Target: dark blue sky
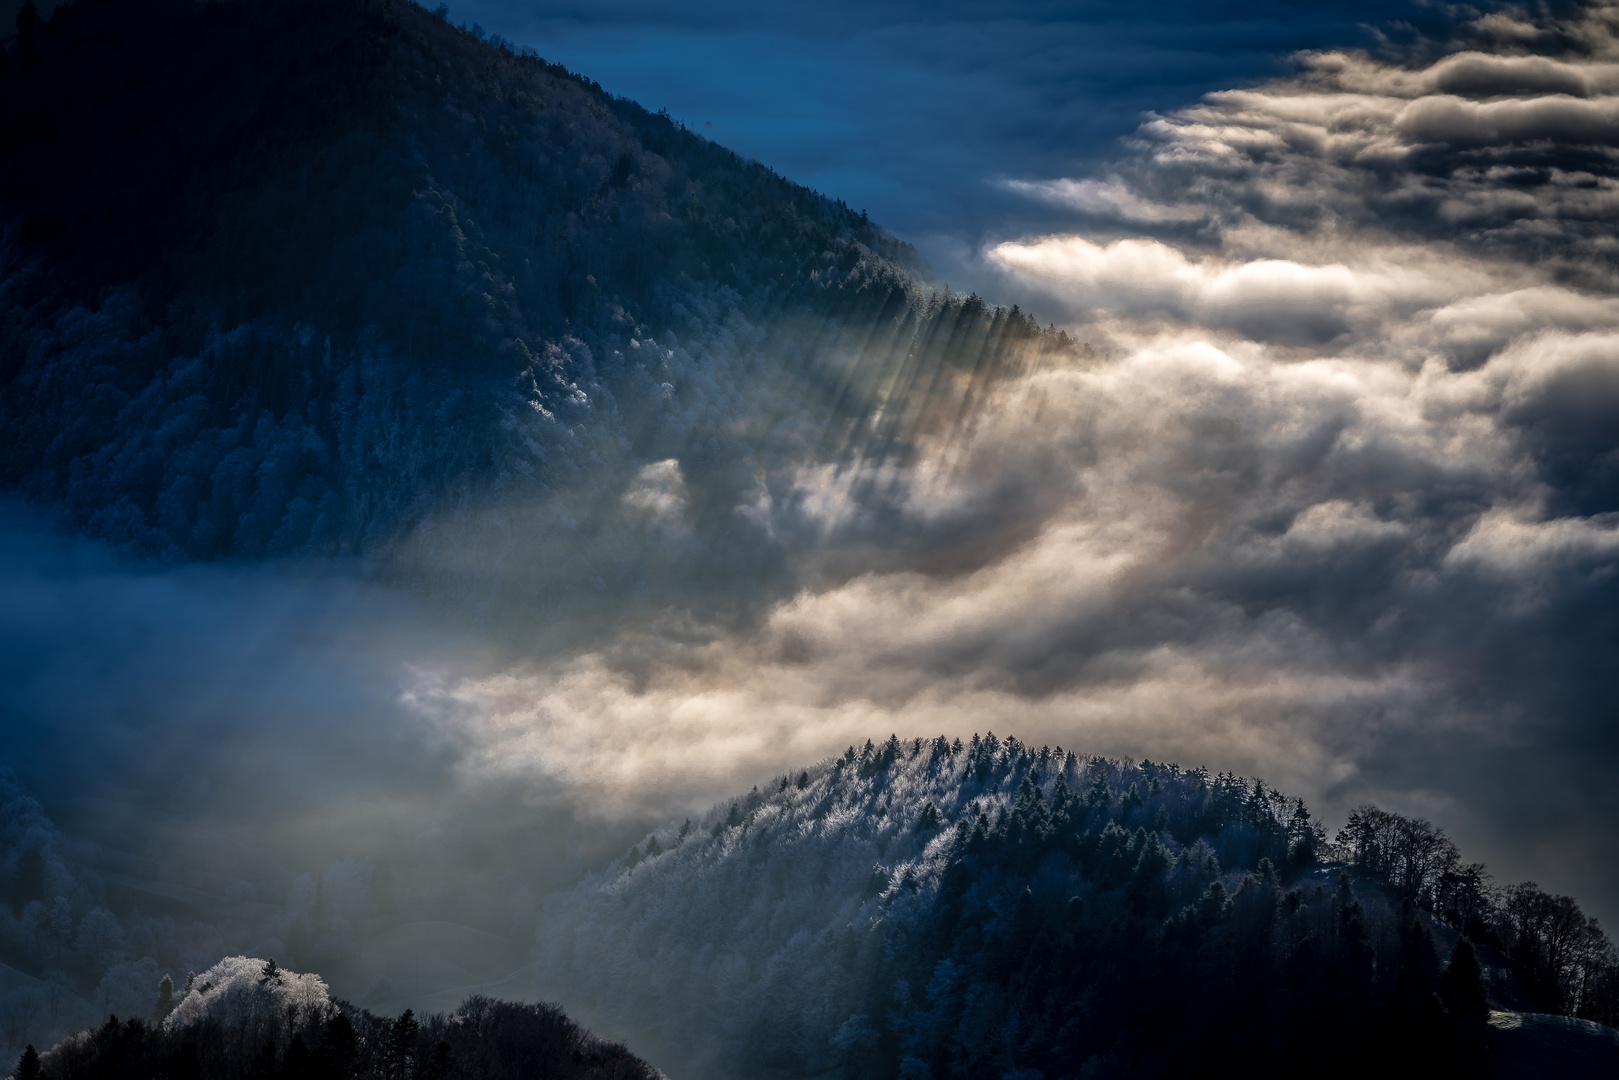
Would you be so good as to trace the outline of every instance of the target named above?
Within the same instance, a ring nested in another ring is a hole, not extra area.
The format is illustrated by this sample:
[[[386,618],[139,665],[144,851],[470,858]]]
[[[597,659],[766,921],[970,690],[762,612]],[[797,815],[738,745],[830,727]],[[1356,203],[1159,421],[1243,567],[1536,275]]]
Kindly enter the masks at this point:
[[[1187,104],[1203,94],[1287,71],[1291,54],[1304,48],[1408,46],[1451,25],[1433,6],[1413,4],[1175,3],[1124,5],[1097,2],[923,3],[913,0],[766,5],[721,0],[675,6],[632,0],[554,3],[531,0],[462,0],[449,6],[452,21],[476,24],[597,80],[606,89],[670,113],[720,142],[859,209],[918,246],[949,279],[973,276],[958,259],[989,238],[1062,228],[1053,210],[1014,197],[995,183],[1006,178],[1040,179],[1084,173],[1120,153],[1119,139],[1135,129],[1143,113]]]

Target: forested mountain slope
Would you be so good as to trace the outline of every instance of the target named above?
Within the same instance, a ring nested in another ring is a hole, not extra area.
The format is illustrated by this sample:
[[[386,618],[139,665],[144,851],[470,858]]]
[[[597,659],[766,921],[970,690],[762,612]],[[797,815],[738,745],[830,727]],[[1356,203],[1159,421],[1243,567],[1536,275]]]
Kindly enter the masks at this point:
[[[538,506],[598,547],[624,547],[668,495],[690,512],[688,565],[770,575],[777,534],[741,509],[783,499],[782,464],[901,445],[920,398],[947,401],[952,417],[970,388],[1021,347],[1059,343],[1025,316],[933,290],[915,253],[853,212],[554,65],[485,40],[403,0],[155,0],[137,5],[80,0],[20,26],[0,78],[0,483],[60,507],[74,525],[143,551],[188,558],[395,551],[415,528],[417,561],[455,572],[445,525],[496,506],[513,515]],[[623,552],[586,572],[524,567],[522,589],[549,596],[587,581],[644,580]],[[501,519],[496,544],[544,544],[532,520]]]
[[[1489,1007],[1575,1013],[1612,1024],[1619,1004],[1619,969],[1609,940],[1567,897],[1550,897],[1529,883],[1497,892],[1433,825],[1364,807],[1332,846],[1304,806],[1254,781],[1158,764],[1091,759],[990,736],[957,743],[894,740],[790,776],[638,844],[613,870],[552,901],[541,926],[538,990],[635,1044],[674,1076],[746,1076],[955,1077],[1293,1075],[1306,1064],[1311,1075],[1483,1075],[1490,1058]],[[1525,1001],[1489,999],[1510,983]]]

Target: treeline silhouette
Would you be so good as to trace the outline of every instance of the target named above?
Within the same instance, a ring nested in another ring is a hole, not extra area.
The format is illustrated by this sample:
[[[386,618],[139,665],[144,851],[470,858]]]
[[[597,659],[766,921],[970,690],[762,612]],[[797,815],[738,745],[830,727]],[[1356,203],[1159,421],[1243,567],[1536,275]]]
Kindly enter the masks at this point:
[[[1429,823],[1363,807],[1333,843],[1302,803],[1256,781],[1165,764],[1088,758],[990,735],[968,743],[889,739],[715,809],[707,821],[651,836],[608,874],[552,905],[541,933],[543,986],[573,986],[570,1004],[636,1035],[642,1052],[695,1075],[784,1077],[840,1068],[850,1077],[1163,1077],[1292,1074],[1485,1075],[1489,1008],[1571,1013],[1612,1025],[1619,968],[1609,939],[1566,898],[1548,898],[1531,884],[1499,891]],[[1565,945],[1558,911],[1584,929],[1580,951]]]
[[[238,0],[230,2],[75,0],[41,21],[28,5],[0,69],[0,426],[0,483],[59,507],[72,524],[138,550],[188,558],[378,551],[439,509],[546,497],[590,481],[617,492],[644,462],[679,459],[715,534],[727,530],[758,475],[813,454],[858,451],[902,440],[908,398],[963,394],[1021,350],[1069,347],[1026,315],[932,287],[917,254],[854,212],[540,57],[485,40],[403,0]],[[851,442],[844,434],[882,408],[883,429]],[[721,566],[741,547],[724,534],[708,545]]]
[[[1385,881],[1406,900],[1466,937],[1506,952],[1529,998],[1544,1010],[1619,1026],[1619,954],[1596,918],[1584,914],[1574,897],[1549,894],[1533,881],[1497,887],[1483,863],[1463,863],[1458,849],[1441,828],[1424,819],[1403,816],[1369,805],[1356,808],[1336,838],[1335,853],[1362,873]]]
[[[524,1080],[535,1076],[565,1080],[655,1080],[662,1075],[621,1046],[593,1036],[552,1005],[511,1003],[474,995],[451,1014],[416,1018],[409,1010],[391,1020],[345,1004],[328,1019],[300,1024],[278,1016],[254,1027],[251,1043],[240,1027],[215,1018],[183,1028],[112,1016],[101,1027],[70,1038],[43,1055],[29,1047],[12,1072],[13,1080],[248,1080]]]

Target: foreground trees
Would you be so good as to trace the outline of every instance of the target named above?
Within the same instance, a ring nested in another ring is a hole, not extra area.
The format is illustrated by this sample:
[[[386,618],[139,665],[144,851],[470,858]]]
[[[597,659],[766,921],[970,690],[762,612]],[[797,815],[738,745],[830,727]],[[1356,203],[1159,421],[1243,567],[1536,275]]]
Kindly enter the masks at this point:
[[[1423,819],[1407,817],[1367,805],[1355,809],[1337,836],[1336,854],[1359,872],[1388,883],[1409,901],[1459,933],[1503,950],[1510,958],[1527,991],[1543,1009],[1611,1025],[1619,1024],[1619,953],[1596,919],[1585,915],[1573,897],[1548,894],[1533,881],[1496,889],[1483,863],[1462,863],[1458,849],[1439,827]]]
[[[1484,1075],[1491,993],[1509,994],[1495,1006],[1530,1012],[1564,1011],[1611,1023],[1612,949],[1598,927],[1531,885],[1498,891],[1434,824],[1362,806],[1334,843],[1300,802],[1254,780],[1146,761],[1120,762],[988,736],[872,743],[715,808],[697,828],[654,834],[607,874],[550,903],[541,939],[540,984],[601,1016],[672,1073],[718,1077],[790,1077],[840,1070],[847,1078],[1162,1077],[1245,1075]]]
[[[324,1022],[301,1022],[286,1017],[251,1046],[229,1022],[216,1018],[191,1026],[157,1025],[111,1017],[100,1028],[72,1038],[41,1057],[30,1048],[15,1068],[15,1080],[65,1080],[90,1076],[99,1080],[151,1080],[156,1076],[197,1080],[516,1080],[533,1076],[569,1080],[656,1080],[659,1074],[621,1046],[593,1036],[553,1006],[509,1003],[473,996],[450,1016],[432,1016],[420,1022],[408,1011],[393,1021],[345,1005]]]

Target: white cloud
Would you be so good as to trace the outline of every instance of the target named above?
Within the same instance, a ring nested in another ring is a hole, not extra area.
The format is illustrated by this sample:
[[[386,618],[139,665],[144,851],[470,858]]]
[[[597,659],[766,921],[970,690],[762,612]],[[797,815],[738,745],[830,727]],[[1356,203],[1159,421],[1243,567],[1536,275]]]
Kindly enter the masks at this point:
[[[1141,197],[1117,178],[1106,180],[1061,178],[1048,181],[1007,180],[1002,184],[1006,189],[1026,196],[1094,215],[1138,222],[1152,223],[1197,221],[1202,217],[1201,211],[1194,207],[1157,204]]]
[[[680,526],[683,522],[688,500],[684,478],[678,460],[667,459],[646,465],[639,470],[634,481],[623,497],[625,505],[643,513],[650,519],[665,525]]]
[[[1486,16],[1478,30],[1508,44],[1407,68],[1344,52],[1304,57],[1298,76],[1206,99],[1144,123],[1129,155],[1104,177],[1010,181],[1009,189],[1112,226],[1112,232],[1009,238],[982,253],[1015,296],[1046,295],[1098,352],[1031,356],[980,386],[962,422],[908,427],[905,453],[806,463],[749,504],[748,519],[788,545],[800,591],[727,628],[626,628],[611,643],[501,674],[425,676],[410,700],[460,747],[467,776],[565,776],[608,813],[689,806],[871,736],[995,731],[1095,752],[1166,758],[1259,774],[1336,808],[1369,795],[1505,826],[1496,792],[1466,773],[1493,753],[1557,757],[1587,735],[1596,695],[1612,692],[1602,643],[1619,560],[1619,471],[1610,461],[1619,431],[1619,172],[1610,150],[1619,126],[1619,66],[1603,14],[1550,28],[1585,51],[1552,57],[1519,55],[1518,41],[1547,42],[1548,26]],[[623,499],[630,510],[673,521],[688,505],[678,464],[644,468]],[[1593,798],[1612,762],[1594,755],[1559,787],[1559,799]],[[1573,811],[1560,822],[1517,826],[1579,830]]]
[[[1071,309],[1110,311],[1146,319],[1176,319],[1210,328],[1233,329],[1258,340],[1326,341],[1451,301],[1478,275],[1466,269],[1459,275],[1442,265],[1411,266],[1378,256],[1374,265],[1353,268],[1342,263],[1311,265],[1284,258],[1232,259],[1209,256],[1194,259],[1181,249],[1154,239],[1129,239],[1100,244],[1079,236],[1059,236],[1024,242],[1003,242],[988,251],[991,260],[1029,283],[1065,290]]]

